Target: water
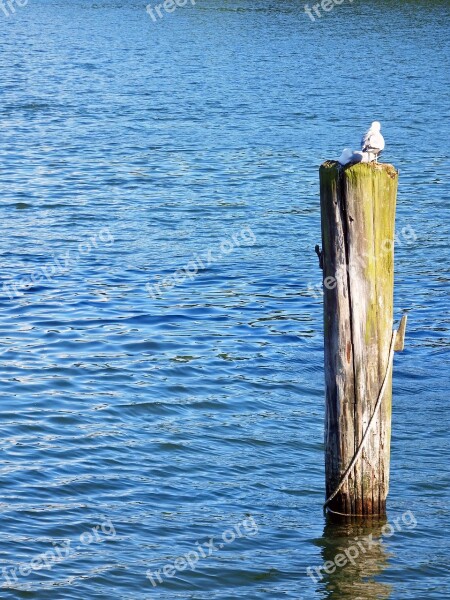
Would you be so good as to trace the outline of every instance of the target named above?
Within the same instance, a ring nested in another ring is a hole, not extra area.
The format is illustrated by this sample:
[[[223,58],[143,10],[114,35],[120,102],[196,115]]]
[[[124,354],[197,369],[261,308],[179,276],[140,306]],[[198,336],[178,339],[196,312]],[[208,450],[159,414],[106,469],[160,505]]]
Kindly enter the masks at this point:
[[[31,0],[8,17],[0,12],[3,59],[0,66],[2,81],[0,179],[2,194],[0,221],[2,366],[1,503],[0,548],[2,599],[134,599],[441,599],[449,596],[446,525],[449,519],[447,466],[450,456],[446,422],[449,360],[448,271],[449,208],[447,92],[449,83],[448,4],[442,1],[345,2],[312,23],[300,1],[200,0],[153,22],[142,1]],[[382,121],[387,147],[383,160],[400,168],[396,261],[396,318],[408,310],[407,350],[395,359],[391,484],[388,519],[394,529],[336,527],[323,518],[323,350],[320,275],[313,246],[320,241],[317,166],[352,145],[375,117]],[[314,582],[305,569],[321,565],[372,534],[373,543],[355,560]],[[154,286],[187,264],[193,276],[160,294]],[[173,561],[188,552],[192,564],[174,574]],[[159,569],[164,583],[153,586],[145,574]]]

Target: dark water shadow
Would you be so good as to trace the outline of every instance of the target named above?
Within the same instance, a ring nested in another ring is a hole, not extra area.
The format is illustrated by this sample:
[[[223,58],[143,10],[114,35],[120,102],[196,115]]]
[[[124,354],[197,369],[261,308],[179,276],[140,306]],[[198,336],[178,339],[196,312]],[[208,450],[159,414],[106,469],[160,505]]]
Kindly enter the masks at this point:
[[[328,515],[322,537],[315,542],[321,547],[322,563],[320,573],[315,568],[307,574],[317,583],[317,590],[322,598],[328,600],[386,600],[390,598],[392,591],[391,585],[377,581],[378,576],[388,567],[388,562],[393,553],[388,554],[382,537],[383,527],[388,521],[378,519],[374,520],[338,522]]]

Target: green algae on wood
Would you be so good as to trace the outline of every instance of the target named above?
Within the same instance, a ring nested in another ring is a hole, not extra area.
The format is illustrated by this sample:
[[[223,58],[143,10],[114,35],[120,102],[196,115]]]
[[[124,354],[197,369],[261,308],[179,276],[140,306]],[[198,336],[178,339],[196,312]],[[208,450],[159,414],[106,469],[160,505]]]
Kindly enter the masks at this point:
[[[391,164],[362,163],[343,167],[334,161],[326,161],[320,168],[321,211],[323,263],[326,403],[325,443],[326,447],[326,490],[327,498],[335,491],[358,448],[373,412],[387,367],[393,322],[394,231],[398,173]],[[361,456],[343,486],[329,505],[331,511],[352,515],[381,515],[385,513],[389,482],[392,382],[390,378],[377,418]]]

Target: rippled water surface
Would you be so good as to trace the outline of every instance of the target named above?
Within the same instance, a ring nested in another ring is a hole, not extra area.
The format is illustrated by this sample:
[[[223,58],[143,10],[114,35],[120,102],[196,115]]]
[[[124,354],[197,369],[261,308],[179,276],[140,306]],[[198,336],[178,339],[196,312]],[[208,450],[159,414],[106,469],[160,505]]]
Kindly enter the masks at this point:
[[[2,62],[0,178],[1,322],[2,335],[0,547],[2,599],[294,599],[441,599],[450,596],[448,580],[448,424],[449,320],[448,311],[449,158],[448,95],[450,64],[448,40],[449,3],[442,1],[345,1],[312,22],[300,1],[198,0],[153,22],[142,1],[31,0],[7,16],[0,10]],[[350,529],[325,522],[323,515],[323,350],[320,276],[314,246],[320,239],[317,165],[359,141],[360,134],[375,117],[382,121],[387,148],[383,159],[400,168],[396,260],[396,318],[406,309],[410,317],[406,351],[395,359],[391,486],[388,518],[392,521],[411,511],[417,524],[400,520],[393,536],[383,536],[380,527]],[[375,542],[356,561],[315,581],[305,573],[371,532]],[[153,586],[145,572],[161,570],[181,555],[198,551],[198,562]],[[185,265],[192,274],[169,289],[160,283]],[[199,554],[213,536],[215,547]]]

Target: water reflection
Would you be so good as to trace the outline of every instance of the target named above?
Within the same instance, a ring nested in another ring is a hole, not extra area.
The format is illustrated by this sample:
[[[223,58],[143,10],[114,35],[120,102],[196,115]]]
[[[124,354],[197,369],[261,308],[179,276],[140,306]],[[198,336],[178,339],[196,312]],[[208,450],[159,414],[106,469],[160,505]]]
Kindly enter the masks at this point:
[[[321,552],[323,568],[320,574],[313,570],[310,576],[316,578],[319,592],[328,600],[342,600],[346,599],[357,600],[386,600],[391,597],[392,586],[378,581],[378,577],[388,567],[389,558],[393,555],[387,552],[383,538],[383,528],[387,523],[386,519],[382,520],[358,522],[335,522],[331,516],[327,516],[327,521],[324,528],[323,537],[317,542],[322,548]]]

